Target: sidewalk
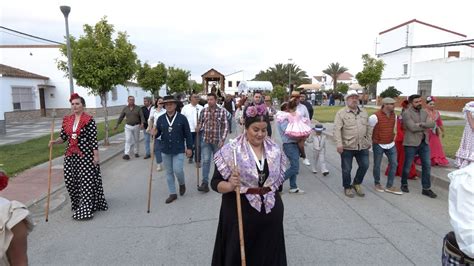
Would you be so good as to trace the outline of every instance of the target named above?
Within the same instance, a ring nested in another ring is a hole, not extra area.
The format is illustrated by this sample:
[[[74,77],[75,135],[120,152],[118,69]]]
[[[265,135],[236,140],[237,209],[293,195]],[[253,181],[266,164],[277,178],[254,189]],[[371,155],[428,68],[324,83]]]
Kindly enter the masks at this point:
[[[38,202],[47,196],[48,172],[49,162],[43,163],[19,174],[14,178],[10,179],[9,183],[6,189],[0,192],[0,196],[12,200],[16,200],[22,202],[28,207]],[[110,145],[106,147],[103,145],[103,141],[99,141],[99,147],[100,161],[102,166],[108,161],[120,154],[123,153],[125,137],[124,138],[124,133],[120,133],[109,138]],[[63,160],[64,156],[62,156],[52,160],[51,195],[65,186],[63,174]],[[131,161],[136,160],[143,160],[143,150],[140,158],[136,158],[132,156]],[[140,140],[143,140],[143,134],[140,135]]]
[[[454,160],[450,158],[447,158],[450,163],[451,164],[447,167],[432,166],[431,171],[432,185],[434,186],[436,185],[448,190],[450,181],[449,182],[448,174],[453,171],[458,169],[454,165]],[[333,131],[334,123],[323,123],[323,126],[327,129],[324,131],[324,134],[333,141],[334,141]],[[382,165],[381,169],[385,172],[385,168],[388,163],[386,156],[384,156],[382,161]],[[421,179],[421,165],[416,165],[415,163],[418,175]],[[370,151],[371,155],[369,161],[373,162],[372,148]]]
[[[7,135],[0,135],[0,145],[13,144],[21,143],[26,141],[46,135],[50,134],[52,118],[43,118],[39,120],[34,122],[30,121],[24,122],[11,122],[6,125],[7,129]],[[62,118],[55,118],[55,124],[54,131],[58,133],[61,128]],[[104,121],[104,117],[95,117],[96,124]],[[116,119],[120,116],[118,115],[108,116],[109,121]]]

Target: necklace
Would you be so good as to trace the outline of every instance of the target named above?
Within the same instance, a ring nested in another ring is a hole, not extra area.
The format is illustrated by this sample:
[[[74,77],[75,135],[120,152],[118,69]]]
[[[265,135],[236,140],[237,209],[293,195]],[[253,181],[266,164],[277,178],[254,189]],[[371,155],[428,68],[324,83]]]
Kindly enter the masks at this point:
[[[261,160],[258,159],[256,154],[253,149],[251,145],[247,142],[248,146],[252,153],[254,159],[257,166],[258,180],[259,185],[262,186],[265,181],[265,175],[264,170],[265,158],[263,154]]]
[[[175,113],[174,116],[171,122],[170,121],[168,118],[168,114],[166,114],[166,119],[168,123],[169,126],[168,131],[170,133],[171,133],[173,129],[172,126],[173,125],[177,115]]]

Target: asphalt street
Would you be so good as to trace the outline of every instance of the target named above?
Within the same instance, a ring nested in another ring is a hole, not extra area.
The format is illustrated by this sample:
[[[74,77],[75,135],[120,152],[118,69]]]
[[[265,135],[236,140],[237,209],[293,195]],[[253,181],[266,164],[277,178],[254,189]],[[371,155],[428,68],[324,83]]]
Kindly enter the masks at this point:
[[[164,172],[153,171],[153,181],[151,213],[147,213],[147,187],[151,160],[135,159],[126,162],[118,156],[102,166],[105,195],[109,204],[109,211],[96,213],[94,219],[89,221],[73,221],[69,200],[50,214],[49,222],[45,224],[42,209],[32,209],[37,225],[29,237],[29,256],[31,265],[141,265],[145,264],[162,265],[210,265],[217,226],[221,195],[213,191],[203,194],[196,190],[196,171],[193,164],[185,163],[187,193],[171,204],[164,204],[168,194]],[[301,164],[298,185],[307,192],[302,195],[289,194],[287,181],[282,196],[285,207],[284,225],[287,257],[290,265],[440,265],[442,239],[446,233],[452,230],[449,223],[447,191],[434,186],[433,190],[438,194],[437,200],[421,195],[421,180],[409,181],[410,193],[401,196],[373,191],[373,180],[370,168],[364,181],[365,197],[346,198],[343,193],[339,157],[332,142],[328,141],[327,160],[330,174],[325,177],[311,173],[311,168]],[[54,198],[68,197],[63,189]],[[400,179],[395,181],[398,186]]]

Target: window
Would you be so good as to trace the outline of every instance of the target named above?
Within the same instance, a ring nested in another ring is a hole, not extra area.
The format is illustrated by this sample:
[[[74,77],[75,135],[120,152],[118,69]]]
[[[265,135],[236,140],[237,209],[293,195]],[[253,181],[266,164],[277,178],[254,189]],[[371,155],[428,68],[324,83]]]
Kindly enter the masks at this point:
[[[118,99],[117,90],[117,89],[115,86],[112,90],[112,100],[115,101]]]
[[[431,96],[432,82],[432,80],[419,80],[418,83],[418,94],[422,96],[424,98],[428,97],[426,96]]]
[[[236,84],[237,88],[239,86],[240,82],[241,81],[237,81]]]
[[[232,87],[232,81],[228,81],[228,87]]]
[[[407,75],[408,71],[408,64],[403,64],[403,75]]]
[[[448,57],[454,57],[459,58],[460,56],[460,52],[458,51],[448,51]]]
[[[12,99],[13,109],[16,110],[34,110],[35,108],[35,102],[33,92],[33,88],[29,87],[12,87]]]

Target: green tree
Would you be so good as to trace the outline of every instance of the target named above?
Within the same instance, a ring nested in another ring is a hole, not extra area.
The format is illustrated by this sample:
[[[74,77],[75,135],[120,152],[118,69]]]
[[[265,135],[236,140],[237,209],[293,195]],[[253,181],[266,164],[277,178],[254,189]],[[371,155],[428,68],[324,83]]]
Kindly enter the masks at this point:
[[[188,77],[189,79],[190,73],[191,72],[175,67],[169,67],[168,70],[167,84],[169,88],[169,93],[175,93],[186,92],[189,88]]]
[[[337,79],[339,76],[341,74],[348,70],[348,68],[344,67],[337,62],[335,63],[331,63],[323,72],[331,77],[333,82],[333,89],[336,90],[337,88]]]
[[[137,81],[140,86],[145,90],[151,92],[154,96],[158,96],[158,93],[162,85],[166,84],[167,72],[166,66],[162,62],[158,63],[155,67],[151,67],[148,63],[144,63],[143,67],[139,61],[139,65],[137,75]]]
[[[93,26],[86,24],[83,27],[85,35],[81,36],[77,39],[70,35],[70,39],[72,60],[73,76],[79,86],[82,86],[88,89],[89,93],[100,97],[105,116],[105,135],[104,144],[109,145],[108,135],[109,127],[108,123],[107,96],[108,92],[118,85],[124,85],[126,81],[132,78],[137,69],[137,56],[135,52],[135,46],[128,41],[128,35],[124,32],[118,32],[116,38],[112,39],[115,30],[113,25],[108,23],[105,16],[100,21]],[[59,60],[57,62],[58,69],[68,73],[67,61]],[[67,52],[66,45],[62,45],[60,49],[62,55],[66,56]]]
[[[271,93],[271,97],[273,98],[277,98],[280,102],[283,102],[284,98],[286,95],[287,94],[286,91],[285,87],[280,85],[275,85]]]
[[[380,97],[383,98],[389,97],[391,98],[395,98],[402,94],[402,92],[397,90],[394,86],[389,86],[387,89],[382,92],[381,91]]]
[[[194,82],[192,85],[192,92],[197,93],[201,93],[203,91],[203,87],[202,83],[200,83]]]
[[[376,84],[380,81],[385,65],[382,59],[378,60],[374,58],[367,54],[362,54],[363,66],[363,70],[356,74],[356,78],[359,84],[365,88],[363,93],[365,97],[366,90],[375,94],[374,90],[376,89]]]
[[[337,91],[343,94],[346,94],[349,89],[349,85],[348,85],[345,83],[338,83],[337,87]]]
[[[302,84],[309,83],[312,81],[308,77],[307,73],[298,66],[294,64],[281,64],[281,63],[274,66],[275,67],[271,67],[264,71],[260,71],[253,80],[258,81],[270,81],[274,86],[279,85],[284,87],[288,85],[289,77],[291,74],[291,82],[296,87]]]

